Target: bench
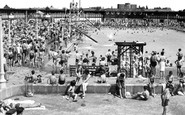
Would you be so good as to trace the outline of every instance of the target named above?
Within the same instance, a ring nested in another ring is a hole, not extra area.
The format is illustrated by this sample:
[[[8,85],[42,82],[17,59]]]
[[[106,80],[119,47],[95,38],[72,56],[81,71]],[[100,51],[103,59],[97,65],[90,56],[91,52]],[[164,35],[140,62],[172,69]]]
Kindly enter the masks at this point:
[[[86,69],[88,69],[91,74],[91,75],[95,76],[99,76],[100,74],[100,73],[96,71],[101,67],[99,66],[84,66],[81,68]],[[71,77],[74,77],[76,74],[77,65],[69,65],[69,72]],[[107,73],[108,73],[109,67],[108,66],[105,68]]]

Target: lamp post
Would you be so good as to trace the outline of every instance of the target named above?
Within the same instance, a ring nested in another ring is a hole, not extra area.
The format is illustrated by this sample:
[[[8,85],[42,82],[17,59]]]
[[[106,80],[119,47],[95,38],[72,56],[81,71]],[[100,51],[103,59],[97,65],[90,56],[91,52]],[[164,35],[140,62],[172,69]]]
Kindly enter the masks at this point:
[[[4,75],[5,74],[4,69],[4,60],[5,62],[4,58],[4,54],[3,41],[3,32],[2,23],[2,19],[0,15],[0,83],[2,83],[6,82]]]
[[[14,17],[14,15],[10,14],[8,18],[9,18],[9,24],[8,28],[9,26],[8,37],[8,43],[11,44],[11,37],[10,33],[11,27],[11,21]]]

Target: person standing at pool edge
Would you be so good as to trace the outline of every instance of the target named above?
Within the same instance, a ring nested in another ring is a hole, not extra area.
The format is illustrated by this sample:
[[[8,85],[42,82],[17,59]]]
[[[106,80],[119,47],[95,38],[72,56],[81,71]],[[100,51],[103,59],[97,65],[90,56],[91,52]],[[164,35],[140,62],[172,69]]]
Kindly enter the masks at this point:
[[[107,60],[107,64],[110,65],[111,64],[111,60],[112,54],[110,49],[108,49],[108,52],[106,54]]]
[[[124,71],[120,71],[120,73],[118,73],[116,81],[116,94],[117,92],[120,96],[120,98],[126,97],[125,96],[125,76],[126,78]]]
[[[166,87],[164,90],[162,88],[161,99],[162,103],[163,111],[162,115],[166,115],[168,103],[169,102],[170,94],[169,86],[167,84]]]
[[[157,60],[156,52],[154,50],[150,59],[150,60],[151,74],[154,74],[152,75],[156,76],[156,72]]]
[[[88,69],[85,69],[82,76],[82,82],[81,86],[82,90],[82,98],[86,97],[85,96],[85,93],[87,89],[88,82],[91,76]]]
[[[165,69],[166,57],[164,56],[164,52],[161,52],[160,61],[159,59],[160,65],[160,77],[163,81],[164,79],[165,73]]]
[[[181,48],[179,48],[177,53],[176,56],[177,54],[177,59],[180,60],[183,58],[183,53],[180,51],[182,51]]]
[[[181,71],[183,64],[183,60],[179,58],[179,59],[175,61],[175,63],[177,67],[177,76],[181,77],[180,76],[180,73],[182,73],[182,69]]]

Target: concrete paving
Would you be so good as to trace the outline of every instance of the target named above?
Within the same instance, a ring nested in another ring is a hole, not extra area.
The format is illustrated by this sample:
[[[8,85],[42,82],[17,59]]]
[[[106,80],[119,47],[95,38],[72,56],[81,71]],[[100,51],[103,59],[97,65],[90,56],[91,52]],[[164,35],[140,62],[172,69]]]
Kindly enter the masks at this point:
[[[46,110],[30,110],[24,111],[24,115],[53,115],[161,115],[162,111],[161,100],[159,95],[157,95],[153,98],[152,96],[148,101],[141,101],[129,99],[121,99],[112,95],[104,94],[87,94],[85,98],[86,99],[76,98],[79,100],[76,102],[72,102],[72,99],[68,100],[67,100],[60,95],[58,94],[54,94],[50,95],[34,95],[36,96],[30,98],[26,98],[22,96],[13,97],[12,99],[18,98],[21,100],[35,100],[36,103],[42,103],[46,108]],[[169,107],[167,107],[167,115],[184,115],[183,113],[185,112],[183,108],[185,107],[183,103],[185,103],[185,97],[184,97],[175,96],[170,98]]]

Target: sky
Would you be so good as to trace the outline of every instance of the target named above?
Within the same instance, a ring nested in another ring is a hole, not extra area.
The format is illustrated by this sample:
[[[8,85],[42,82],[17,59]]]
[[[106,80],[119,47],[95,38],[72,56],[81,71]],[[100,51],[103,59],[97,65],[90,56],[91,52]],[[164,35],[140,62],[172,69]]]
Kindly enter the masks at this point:
[[[99,6],[106,8],[112,8],[110,7],[117,8],[117,4],[122,4],[127,3],[136,4],[142,6],[148,6],[148,8],[161,7],[170,7],[171,9],[176,11],[185,9],[185,0],[81,0],[81,4],[82,8],[85,8]],[[69,8],[69,5],[72,0],[0,0],[0,8],[2,8],[6,5],[7,5],[12,8],[31,8],[38,7],[40,8],[53,6],[55,8],[65,8],[63,7]],[[74,0],[75,2],[79,2],[79,0]]]

